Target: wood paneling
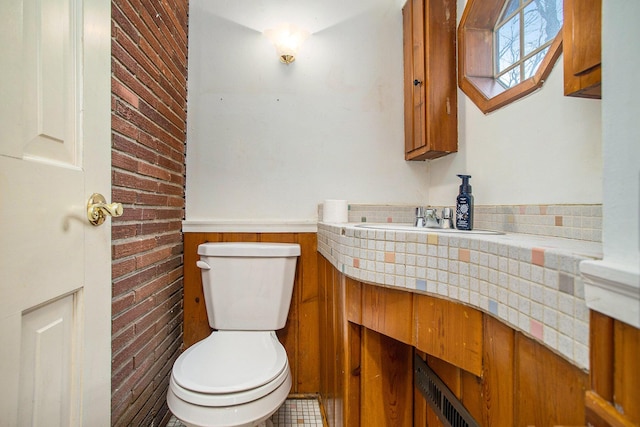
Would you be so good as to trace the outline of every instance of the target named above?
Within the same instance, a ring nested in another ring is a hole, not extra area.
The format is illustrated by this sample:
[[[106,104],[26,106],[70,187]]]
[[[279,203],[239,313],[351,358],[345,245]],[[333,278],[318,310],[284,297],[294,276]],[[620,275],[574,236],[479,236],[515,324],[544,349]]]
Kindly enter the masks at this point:
[[[329,405],[328,426],[442,426],[441,422],[413,384],[412,353],[416,350],[452,391],[481,426],[532,426],[585,425],[584,395],[588,380],[587,374],[539,343],[530,339],[493,317],[466,306],[434,297],[395,290],[347,279],[326,260],[319,255],[319,272],[322,303],[330,315],[321,316],[321,348],[325,349],[320,363],[323,378],[330,377],[321,388],[322,401]],[[630,343],[615,359],[625,367],[620,372],[620,379],[637,376],[637,365],[630,359],[637,354],[636,334],[619,325],[618,334],[625,343]],[[407,330],[413,330],[414,342],[406,344]],[[413,311],[408,307],[407,298],[412,300]],[[405,325],[413,317],[413,327]],[[466,351],[470,352],[471,357],[460,356]],[[356,325],[361,316],[363,326]],[[407,416],[408,406],[413,413]],[[348,325],[344,333],[342,323]]]
[[[590,359],[591,363],[590,380],[591,390],[586,393],[585,400],[587,422],[596,427],[640,425],[640,399],[638,398],[637,387],[640,382],[640,330],[629,325],[593,311],[590,314]]]
[[[359,300],[359,288],[356,284],[337,272],[327,260],[318,254],[318,264],[320,348],[320,395],[328,424],[332,426],[360,426],[360,407],[361,345],[361,327],[348,321],[348,311],[346,301],[349,289],[355,290]]]
[[[590,363],[591,368],[590,377],[591,389],[596,392],[599,396],[608,401],[613,401],[613,371],[614,343],[614,335],[613,331],[614,325],[613,319],[591,310],[590,315]]]
[[[348,322],[348,334],[347,339],[348,353],[346,357],[348,361],[347,367],[345,389],[344,426],[357,426],[361,425],[360,417],[361,383],[360,379],[361,373],[361,345],[363,328],[359,325]]]
[[[584,396],[589,376],[553,353],[545,347],[521,334],[516,334],[514,358],[515,358],[514,425],[529,426],[578,425],[583,424],[585,419]]]
[[[482,313],[468,306],[425,295],[414,294],[414,320],[415,336],[414,345],[418,349],[481,376],[482,371]]]
[[[215,234],[195,233],[184,233],[184,285],[183,306],[184,318],[183,335],[184,349],[205,338],[209,335],[211,330],[209,326],[204,298],[200,269],[195,265],[199,258],[197,254],[197,246],[203,242],[212,241],[220,241],[219,235]]]
[[[369,427],[404,426],[412,426],[413,418],[413,349],[408,345],[368,329],[363,328],[361,380],[361,425]]]
[[[370,285],[362,286],[362,325],[367,328],[391,337],[406,344],[413,345],[413,294],[405,291],[392,289]]]
[[[198,244],[209,242],[234,242],[238,241],[251,242],[271,242],[298,243],[301,247],[301,255],[298,260],[291,306],[285,328],[276,332],[288,354],[293,380],[291,393],[317,393],[320,388],[320,356],[318,320],[319,316],[318,288],[317,243],[316,233],[184,233],[184,345],[185,349],[208,336],[211,332],[208,322],[200,272],[196,265]]]
[[[346,302],[347,304],[347,319],[351,322],[356,323],[360,325],[362,324],[362,288],[361,283],[350,278],[346,278],[347,296]]]
[[[497,426],[501,423],[512,424],[514,419],[514,391],[515,385],[514,371],[515,331],[508,326],[493,317],[484,315],[484,341],[482,395],[482,410],[477,419],[484,425]]]
[[[638,392],[638,388],[640,384],[640,330],[629,325],[619,321],[615,321],[614,326],[614,341],[615,345],[614,356],[614,405],[629,420],[640,425],[640,397]]]

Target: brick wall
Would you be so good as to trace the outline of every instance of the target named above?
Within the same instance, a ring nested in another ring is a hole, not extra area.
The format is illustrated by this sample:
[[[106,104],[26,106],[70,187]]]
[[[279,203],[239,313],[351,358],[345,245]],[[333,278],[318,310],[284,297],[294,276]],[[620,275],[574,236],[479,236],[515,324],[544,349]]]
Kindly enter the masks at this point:
[[[123,216],[113,220],[112,238],[112,426],[164,426],[170,415],[165,400],[171,366],[179,353],[182,341],[183,248],[182,244],[181,221],[184,217],[184,193],[186,122],[187,32],[188,0],[112,0],[112,200],[122,202],[125,208]]]

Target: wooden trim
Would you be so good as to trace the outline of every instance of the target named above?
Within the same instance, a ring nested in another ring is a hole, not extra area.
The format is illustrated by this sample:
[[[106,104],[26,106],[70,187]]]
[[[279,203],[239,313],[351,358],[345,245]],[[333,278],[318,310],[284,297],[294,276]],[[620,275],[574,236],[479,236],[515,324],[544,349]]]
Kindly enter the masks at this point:
[[[614,391],[613,386],[613,372],[612,368],[614,363],[614,348],[613,319],[594,311],[590,311],[590,382],[592,390],[607,401],[613,401],[613,395]]]
[[[613,403],[615,407],[621,411],[627,419],[640,425],[640,398],[638,392],[638,387],[640,383],[640,329],[639,329],[620,321],[614,320],[614,363],[613,367],[614,389]]]
[[[425,295],[413,294],[414,304],[414,327],[415,332],[414,345],[418,349],[468,371],[478,376],[482,376],[482,355],[483,337],[482,315],[480,311],[464,305]]]
[[[591,310],[590,317],[590,356],[591,366],[590,377],[591,389],[585,394],[586,419],[591,425],[612,427],[625,426],[640,426],[640,407],[638,399],[637,386],[640,382],[640,329],[597,312]]]
[[[587,421],[593,425],[601,426],[605,425],[611,427],[636,427],[639,425],[628,420],[622,415],[606,400],[601,397],[596,393],[592,391],[587,391],[585,394],[585,402],[587,413]],[[635,396],[637,399],[637,394]]]
[[[413,331],[414,318],[412,294],[405,291],[366,285],[362,287],[362,325],[369,329],[383,334],[409,345],[413,345],[414,340]]]

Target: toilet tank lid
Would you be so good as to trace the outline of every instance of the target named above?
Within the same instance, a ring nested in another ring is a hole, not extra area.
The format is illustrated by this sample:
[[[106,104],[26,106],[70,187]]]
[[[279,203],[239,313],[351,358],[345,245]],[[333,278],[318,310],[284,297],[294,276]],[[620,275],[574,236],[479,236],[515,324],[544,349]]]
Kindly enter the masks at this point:
[[[301,252],[299,244],[285,243],[255,242],[212,242],[198,245],[198,254],[205,256],[230,257],[286,257],[299,256]]]

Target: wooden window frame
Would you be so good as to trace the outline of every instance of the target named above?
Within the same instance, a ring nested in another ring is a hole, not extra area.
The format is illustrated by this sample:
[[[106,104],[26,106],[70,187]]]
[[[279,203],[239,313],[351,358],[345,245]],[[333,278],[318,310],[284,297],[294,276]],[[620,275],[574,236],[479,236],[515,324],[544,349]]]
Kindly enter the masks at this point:
[[[535,91],[541,87],[551,72],[562,51],[562,29],[558,32],[537,71],[533,76],[510,88],[506,89],[494,79],[494,51],[493,47],[494,41],[493,31],[502,11],[505,0],[469,0],[466,5],[458,29],[458,84],[460,88],[476,105],[485,114],[496,110]]]

